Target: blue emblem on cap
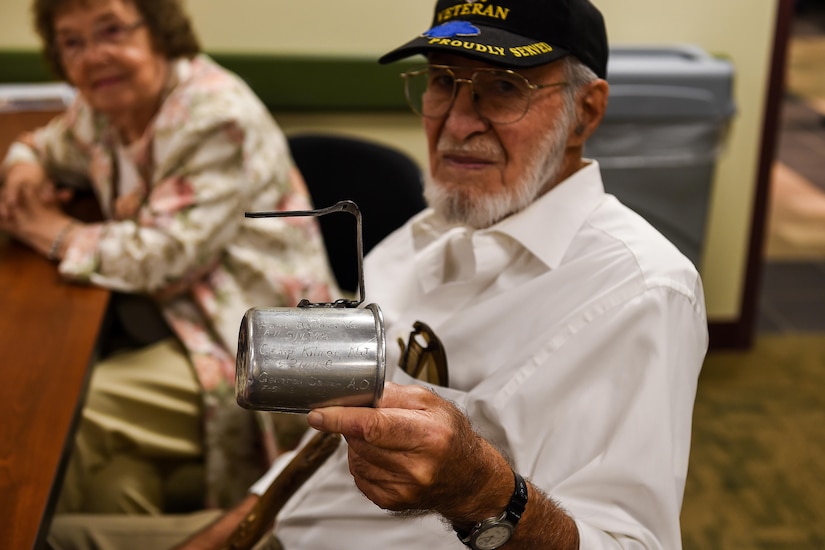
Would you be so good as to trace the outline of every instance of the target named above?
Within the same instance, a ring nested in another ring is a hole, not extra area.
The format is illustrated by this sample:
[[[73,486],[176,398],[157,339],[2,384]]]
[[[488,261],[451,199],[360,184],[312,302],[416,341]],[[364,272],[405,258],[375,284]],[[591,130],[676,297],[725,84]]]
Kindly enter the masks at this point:
[[[430,38],[449,38],[457,36],[476,36],[480,34],[480,30],[472,24],[466,21],[452,21],[432,28],[422,34],[422,36]]]

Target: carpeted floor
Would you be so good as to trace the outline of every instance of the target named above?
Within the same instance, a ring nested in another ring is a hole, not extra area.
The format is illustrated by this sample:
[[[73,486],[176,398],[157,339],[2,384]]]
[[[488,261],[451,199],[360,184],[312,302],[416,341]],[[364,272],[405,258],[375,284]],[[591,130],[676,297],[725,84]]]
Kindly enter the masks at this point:
[[[695,409],[692,453],[682,514],[684,550],[780,550],[825,549],[825,334],[760,335],[752,349],[746,352],[717,352],[710,354],[703,368]]]

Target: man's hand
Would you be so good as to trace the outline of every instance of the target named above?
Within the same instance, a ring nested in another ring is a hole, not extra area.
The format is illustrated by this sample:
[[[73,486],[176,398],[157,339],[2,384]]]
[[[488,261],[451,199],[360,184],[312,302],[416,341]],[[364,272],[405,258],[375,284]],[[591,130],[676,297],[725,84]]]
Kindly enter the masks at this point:
[[[436,511],[454,523],[470,523],[499,514],[505,507],[513,490],[513,475],[505,458],[474,431],[466,417],[455,405],[426,388],[386,383],[380,408],[330,407],[313,410],[308,417],[310,424],[318,430],[341,433],[349,444],[349,465],[357,487],[371,500],[384,509],[399,511]]]
[[[472,429],[465,415],[452,403],[425,388],[386,383],[380,408],[332,407],[317,409],[309,413],[308,420],[315,429],[343,434],[349,445],[349,466],[357,486],[368,498],[381,507],[390,510],[435,511],[455,525],[467,530],[477,522],[501,514],[508,504],[514,489],[513,475],[510,466],[502,455]],[[574,521],[552,500],[528,482],[528,506],[507,548],[518,549],[547,548],[557,550],[571,550],[579,547],[578,532]]]

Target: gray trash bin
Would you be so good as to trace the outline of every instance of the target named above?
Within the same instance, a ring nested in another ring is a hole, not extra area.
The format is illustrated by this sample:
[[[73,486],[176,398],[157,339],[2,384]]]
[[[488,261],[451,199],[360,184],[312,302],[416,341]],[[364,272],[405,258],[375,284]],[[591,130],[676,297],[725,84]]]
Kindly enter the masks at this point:
[[[712,57],[700,48],[689,44],[660,47],[619,46],[611,48],[608,65],[608,80],[610,87],[608,106],[603,122],[585,146],[585,156],[599,160],[606,190],[647,219],[697,265],[701,256],[710,194],[716,160],[735,109],[732,97],[733,68],[730,62]]]

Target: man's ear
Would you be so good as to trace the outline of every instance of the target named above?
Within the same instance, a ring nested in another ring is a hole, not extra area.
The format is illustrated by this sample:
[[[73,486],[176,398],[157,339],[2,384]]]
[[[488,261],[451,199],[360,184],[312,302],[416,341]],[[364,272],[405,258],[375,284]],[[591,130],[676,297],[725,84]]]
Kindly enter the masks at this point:
[[[584,86],[577,99],[576,106],[576,123],[571,130],[568,144],[574,146],[583,146],[584,142],[589,138],[599,125],[604,115],[607,105],[609,90],[608,83],[602,79],[598,79]]]

